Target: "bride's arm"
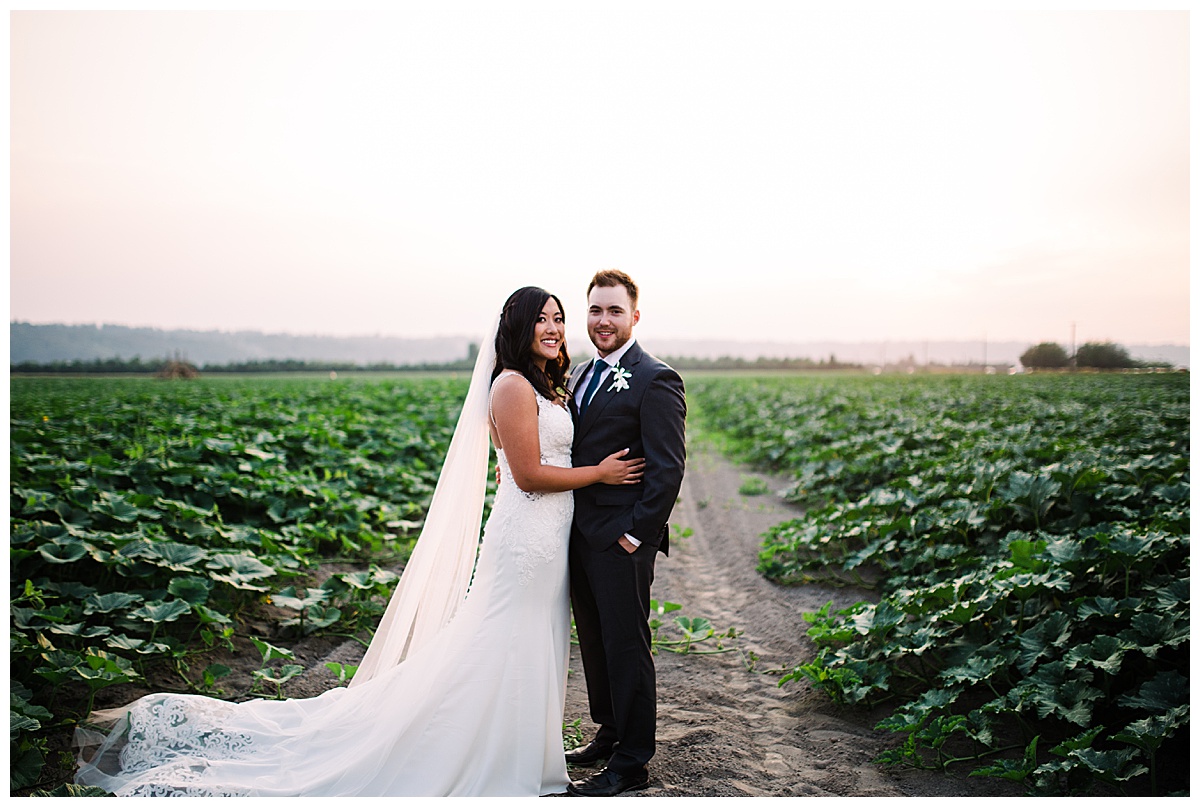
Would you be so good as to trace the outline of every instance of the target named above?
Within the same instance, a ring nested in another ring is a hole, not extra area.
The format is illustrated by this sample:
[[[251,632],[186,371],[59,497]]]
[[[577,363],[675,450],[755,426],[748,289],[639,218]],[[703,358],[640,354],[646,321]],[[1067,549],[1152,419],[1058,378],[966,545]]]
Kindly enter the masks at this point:
[[[598,465],[575,468],[567,468],[541,463],[536,393],[528,382],[509,377],[497,379],[492,395],[492,414],[499,438],[515,482],[525,492],[558,492],[572,490],[597,483],[614,485],[640,483],[645,462],[643,458],[626,461],[621,459],[629,450],[624,449],[609,456]]]

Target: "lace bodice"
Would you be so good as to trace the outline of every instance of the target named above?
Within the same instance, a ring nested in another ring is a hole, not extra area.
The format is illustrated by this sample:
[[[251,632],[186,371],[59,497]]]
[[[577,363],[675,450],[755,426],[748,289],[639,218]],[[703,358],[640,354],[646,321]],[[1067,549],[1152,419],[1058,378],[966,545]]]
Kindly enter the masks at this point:
[[[570,412],[563,407],[536,393],[538,412],[540,454],[541,463],[561,467],[571,467],[571,452],[574,435],[574,427]],[[511,479],[511,473],[503,449],[497,447],[497,455],[501,462],[502,474]],[[509,376],[525,377],[516,371],[503,371],[496,380]],[[489,400],[489,417],[491,414],[491,404]]]
[[[538,566],[551,561],[567,548],[554,525],[569,523],[573,513],[573,496],[571,492],[538,493],[521,490],[516,484],[503,448],[496,448],[501,477],[485,539],[489,534],[497,536],[513,555],[521,583],[528,584]],[[542,464],[571,468],[571,451],[575,427],[569,410],[537,394],[540,459]],[[522,375],[514,370],[499,375],[496,380],[508,375]]]

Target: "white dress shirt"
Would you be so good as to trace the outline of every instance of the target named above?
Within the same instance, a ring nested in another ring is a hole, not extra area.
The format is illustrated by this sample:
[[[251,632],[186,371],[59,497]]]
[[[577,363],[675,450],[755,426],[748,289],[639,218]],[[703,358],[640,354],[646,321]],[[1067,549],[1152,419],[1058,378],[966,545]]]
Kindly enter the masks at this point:
[[[620,348],[602,359],[598,355],[592,365],[579,381],[575,389],[576,404],[581,408],[583,396],[595,372],[600,371],[603,375],[594,395],[598,395],[603,387],[606,377],[633,345],[636,340],[632,338]]]

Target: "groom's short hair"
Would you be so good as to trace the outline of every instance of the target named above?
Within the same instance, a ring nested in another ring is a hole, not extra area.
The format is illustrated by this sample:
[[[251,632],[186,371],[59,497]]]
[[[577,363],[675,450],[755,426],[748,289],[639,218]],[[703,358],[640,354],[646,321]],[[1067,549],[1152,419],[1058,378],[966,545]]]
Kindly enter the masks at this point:
[[[638,295],[638,288],[630,276],[622,271],[615,269],[605,269],[595,273],[587,289],[587,293],[589,297],[592,289],[598,286],[607,287],[624,286],[630,295],[632,309],[637,309]]]

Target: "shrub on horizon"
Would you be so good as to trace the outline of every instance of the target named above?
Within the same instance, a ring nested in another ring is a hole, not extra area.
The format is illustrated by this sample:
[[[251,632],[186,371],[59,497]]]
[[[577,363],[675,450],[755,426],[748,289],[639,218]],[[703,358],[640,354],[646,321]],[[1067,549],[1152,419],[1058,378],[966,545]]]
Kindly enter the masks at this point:
[[[1065,349],[1055,342],[1043,342],[1028,348],[1020,357],[1021,364],[1028,368],[1063,368],[1069,366],[1071,360]]]

